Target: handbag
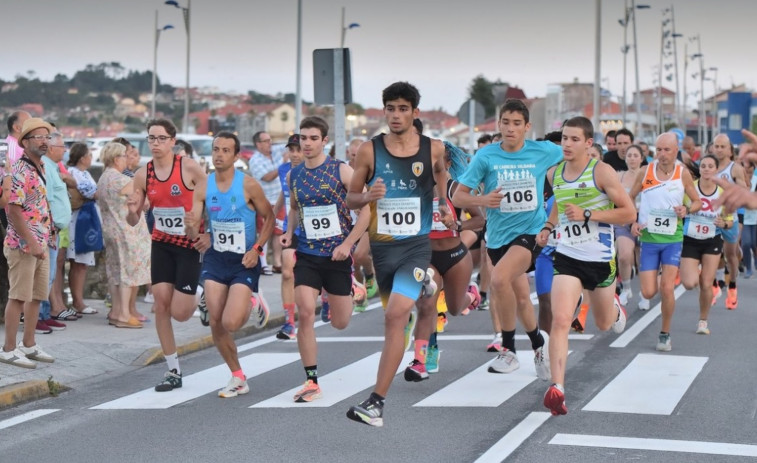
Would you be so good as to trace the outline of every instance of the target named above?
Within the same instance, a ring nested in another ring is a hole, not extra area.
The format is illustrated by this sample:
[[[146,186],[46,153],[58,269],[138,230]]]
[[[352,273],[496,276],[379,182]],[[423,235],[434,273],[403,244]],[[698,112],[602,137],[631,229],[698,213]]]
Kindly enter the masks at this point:
[[[100,251],[104,248],[102,230],[99,216],[94,201],[86,201],[79,210],[77,220],[75,226],[75,250],[77,254]]]

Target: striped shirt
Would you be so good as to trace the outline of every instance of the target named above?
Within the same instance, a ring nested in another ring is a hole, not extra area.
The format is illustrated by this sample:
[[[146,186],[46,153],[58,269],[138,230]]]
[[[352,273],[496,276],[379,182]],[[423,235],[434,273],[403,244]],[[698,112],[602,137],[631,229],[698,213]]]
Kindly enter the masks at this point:
[[[7,156],[8,164],[12,165],[22,157],[24,150],[19,144],[17,139],[9,134],[5,141],[6,141],[8,147]]]

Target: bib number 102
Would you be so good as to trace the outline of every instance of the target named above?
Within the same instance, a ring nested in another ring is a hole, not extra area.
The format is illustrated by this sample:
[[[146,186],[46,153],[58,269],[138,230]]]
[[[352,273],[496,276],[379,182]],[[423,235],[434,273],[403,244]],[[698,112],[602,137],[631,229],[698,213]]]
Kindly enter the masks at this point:
[[[179,217],[158,217],[157,219],[162,229],[163,228],[173,229],[176,228],[183,228],[183,219]]]
[[[386,225],[394,224],[395,225],[401,225],[405,224],[410,225],[415,223],[415,214],[412,212],[405,212],[404,214],[401,212],[395,212],[391,214],[387,212],[381,215],[382,219],[384,219]]]

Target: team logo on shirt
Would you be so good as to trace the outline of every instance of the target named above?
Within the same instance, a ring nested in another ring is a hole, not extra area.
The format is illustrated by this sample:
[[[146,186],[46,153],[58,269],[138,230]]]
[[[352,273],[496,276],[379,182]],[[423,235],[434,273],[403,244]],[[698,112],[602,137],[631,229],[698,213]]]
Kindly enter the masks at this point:
[[[424,166],[422,162],[414,162],[412,165],[412,170],[413,174],[417,177],[421,175],[424,169]]]
[[[170,194],[173,196],[179,196],[181,193],[180,189],[178,185],[179,184],[173,184],[172,186],[171,184],[171,189]]]
[[[422,282],[425,277],[426,273],[423,269],[416,267],[414,270],[414,275],[413,275],[417,282]]]
[[[414,190],[417,186],[417,182],[413,179],[412,178],[409,182],[409,186],[410,190]]]

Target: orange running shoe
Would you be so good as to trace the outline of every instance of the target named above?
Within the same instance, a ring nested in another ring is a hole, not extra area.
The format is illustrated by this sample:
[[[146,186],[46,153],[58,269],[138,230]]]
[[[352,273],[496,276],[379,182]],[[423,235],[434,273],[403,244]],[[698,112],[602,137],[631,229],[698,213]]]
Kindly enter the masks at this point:
[[[734,288],[729,288],[727,292],[727,296],[725,305],[728,310],[734,310],[738,307],[737,290],[734,286]]]

